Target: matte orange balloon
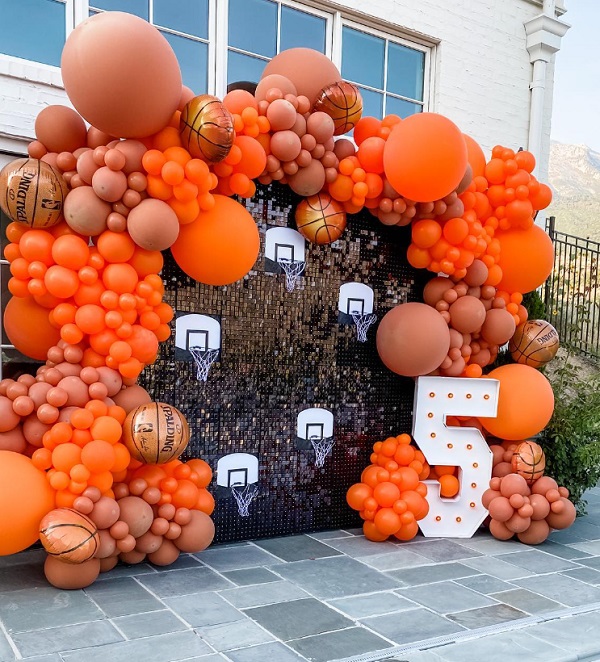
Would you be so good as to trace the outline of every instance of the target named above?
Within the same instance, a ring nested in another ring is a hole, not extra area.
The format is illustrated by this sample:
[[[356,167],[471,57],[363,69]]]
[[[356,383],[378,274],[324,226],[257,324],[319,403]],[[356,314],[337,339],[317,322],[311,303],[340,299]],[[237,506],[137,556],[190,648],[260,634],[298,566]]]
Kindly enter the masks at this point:
[[[157,132],[167,125],[179,103],[182,88],[181,75],[176,56],[165,37],[154,27],[139,17],[127,13],[110,11],[96,14],[79,24],[68,37],[62,53],[61,72],[66,91],[73,106],[93,126],[111,135],[119,137],[145,137]]]
[[[486,430],[500,439],[513,440],[521,440],[530,438],[542,431],[551,418],[554,408],[554,395],[549,381],[544,375],[534,368],[519,364],[508,364],[495,369],[486,377],[499,380],[500,386],[497,416],[493,418],[480,417],[480,421]]]
[[[27,548],[37,540],[39,535],[39,523],[44,516],[54,508],[55,493],[48,481],[45,473],[36,468],[29,457],[12,451],[0,450],[0,532],[0,556],[14,554]]]
[[[456,189],[464,176],[467,164],[467,147],[459,128],[449,118],[433,113],[421,113],[410,116],[394,126],[386,142],[384,150],[384,159],[385,173],[392,187],[404,197],[421,202],[437,200],[446,196]]]
[[[473,173],[473,177],[484,176],[486,163],[485,155],[479,144],[467,134],[463,134],[463,138],[467,147],[467,154],[468,162],[472,169]]]
[[[258,229],[253,218],[242,205],[230,198],[220,195],[215,195],[215,207],[209,211],[203,211],[193,223],[181,226],[179,237],[171,248],[173,256],[182,270],[195,280],[211,285],[227,285],[243,278],[251,269],[257,259],[260,243]]]
[[[12,297],[8,302],[4,314],[4,329],[10,341],[21,353],[38,360],[46,360],[46,354],[50,348],[58,343],[60,339],[60,331],[50,324],[48,309],[39,305],[31,298],[24,298]]]
[[[497,289],[511,293],[515,292],[526,293],[536,289],[545,282],[552,270],[554,259],[554,248],[551,240],[546,231],[535,225],[526,230],[511,230],[499,232],[495,235],[500,244],[500,254],[499,265],[502,270],[502,278]]]

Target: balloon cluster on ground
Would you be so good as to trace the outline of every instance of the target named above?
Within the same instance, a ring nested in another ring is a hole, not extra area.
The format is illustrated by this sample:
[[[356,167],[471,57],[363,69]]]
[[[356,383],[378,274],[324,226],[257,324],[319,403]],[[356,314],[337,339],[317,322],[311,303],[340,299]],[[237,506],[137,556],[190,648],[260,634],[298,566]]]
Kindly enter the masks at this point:
[[[186,275],[206,285],[226,286],[248,276],[259,254],[260,238],[255,220],[233,196],[252,197],[257,183],[279,182],[303,197],[295,213],[298,231],[314,244],[329,244],[342,237],[349,215],[366,209],[383,225],[410,226],[409,264],[436,274],[425,288],[424,302],[397,305],[384,316],[377,330],[377,349],[385,367],[403,376],[480,377],[508,341],[515,361],[488,374],[501,382],[499,413],[495,419],[455,419],[452,424],[476,426],[502,440],[521,441],[542,431],[553,411],[552,389],[536,369],[552,358],[559,344],[555,331],[541,320],[528,321],[522,295],[539,287],[552,270],[553,250],[549,237],[533,223],[536,212],[550,204],[551,190],[534,177],[534,155],[496,145],[488,162],[480,146],[447,118],[433,112],[409,116],[363,117],[360,89],[345,80],[329,58],[306,47],[283,51],[268,63],[253,92],[234,88],[223,100],[185,88],[173,50],[158,30],[134,15],[102,11],[78,25],[65,42],[60,69],[72,107],[48,106],[38,116],[28,158],[14,160],[0,172],[0,206],[13,222],[7,227],[10,298],[3,319],[9,341],[25,355],[46,363],[35,374],[0,382],[0,513],[15,504],[10,517],[0,515],[1,528],[11,533],[0,546],[0,555],[22,550],[40,536],[49,554],[46,575],[58,587],[86,586],[121,558],[130,563],[147,559],[160,565],[173,562],[181,551],[200,551],[212,541],[210,469],[202,460],[178,461],[190,434],[182,414],[171,456],[156,435],[150,452],[139,443],[134,422],[167,415],[165,403],[155,403],[135,381],[169,337],[173,311],[163,300],[162,251],[169,250]],[[461,487],[454,467],[430,467],[407,434],[376,443],[370,465],[348,493],[348,504],[360,512],[368,539],[412,539],[428,509],[424,479],[437,477],[443,497],[453,497]],[[510,472],[493,477],[492,532],[538,540],[544,528],[558,528],[571,512],[563,489],[514,478]],[[542,518],[536,501],[552,504]]]

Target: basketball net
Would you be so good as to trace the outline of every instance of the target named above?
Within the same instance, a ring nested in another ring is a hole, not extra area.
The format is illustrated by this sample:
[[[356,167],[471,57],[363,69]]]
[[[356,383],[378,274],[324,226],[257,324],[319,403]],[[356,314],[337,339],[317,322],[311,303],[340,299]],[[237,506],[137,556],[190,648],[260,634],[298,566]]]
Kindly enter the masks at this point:
[[[232,485],[231,489],[238,506],[238,512],[241,517],[249,517],[249,505],[252,500],[258,493],[258,486],[255,482],[254,484],[246,484],[245,486],[239,485]]]
[[[375,322],[377,318],[376,314],[372,313],[363,314],[353,312],[352,317],[355,323],[357,331],[357,340],[360,342],[366,342],[367,338],[367,332],[370,326]]]
[[[332,449],[334,444],[334,438],[333,437],[311,437],[310,441],[315,452],[315,466],[321,468],[324,464],[325,459]]]
[[[191,347],[187,349],[191,354],[196,366],[196,374],[198,381],[206,382],[211,365],[215,362],[218,356],[219,350],[215,349],[203,350],[198,347]]]
[[[283,258],[277,262],[285,274],[286,291],[291,292],[294,290],[299,278],[303,272],[305,267],[305,262],[301,261],[294,261]]]

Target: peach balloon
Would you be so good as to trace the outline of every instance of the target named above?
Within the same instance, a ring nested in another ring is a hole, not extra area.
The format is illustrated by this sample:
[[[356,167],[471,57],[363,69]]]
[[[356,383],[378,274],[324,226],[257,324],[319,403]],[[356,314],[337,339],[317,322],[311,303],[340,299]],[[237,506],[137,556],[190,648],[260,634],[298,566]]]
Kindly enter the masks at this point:
[[[107,219],[112,210],[111,205],[98,197],[91,186],[80,186],[70,191],[65,199],[64,208],[64,213],[65,219],[70,228],[76,232],[85,236],[95,236],[101,234],[106,228]]]
[[[21,426],[16,426],[11,430],[4,432],[0,432],[0,450],[11,451],[18,453],[24,453],[27,446],[27,442],[24,436],[23,431]]]
[[[134,385],[123,389],[115,395],[113,397],[116,405],[120,406],[128,413],[140,405],[152,402],[152,399],[146,390],[142,387],[138,385]]]
[[[36,117],[34,130],[37,138],[46,147],[49,152],[73,152],[77,149],[86,145],[87,131],[83,119],[73,110],[67,106],[57,105],[51,105],[42,109]]]
[[[75,564],[65,563],[51,556],[47,556],[44,566],[44,573],[49,583],[56,588],[71,590],[84,588],[92,584],[97,578],[100,572],[100,560],[96,558],[91,559],[82,563]]]
[[[61,71],[65,89],[74,107],[93,126],[114,136],[131,138],[150,136],[166,126],[179,104],[182,88],[181,74],[176,56],[165,37],[154,27],[139,17],[127,13],[111,11],[95,14],[78,25],[66,40],[61,59]]]
[[[181,551],[191,553],[199,552],[207,548],[211,543],[214,537],[215,531],[214,523],[210,517],[201,511],[195,510],[191,510],[191,521],[181,528],[181,533],[178,538],[173,541],[177,548]]]
[[[452,327],[462,333],[473,333],[480,329],[486,318],[486,311],[483,303],[478,298],[468,295],[460,297],[453,303],[449,306],[450,322]]]
[[[146,250],[161,251],[171,247],[179,235],[180,229],[178,218],[174,211],[166,202],[148,197],[131,210],[127,219],[127,229],[134,242],[140,247]]]
[[[280,90],[283,96],[290,94],[297,96],[298,92],[295,86],[290,79],[285,76],[278,74],[274,74],[264,75],[264,73],[256,88],[254,96],[257,102],[265,100],[267,92],[271,89],[276,89]]]

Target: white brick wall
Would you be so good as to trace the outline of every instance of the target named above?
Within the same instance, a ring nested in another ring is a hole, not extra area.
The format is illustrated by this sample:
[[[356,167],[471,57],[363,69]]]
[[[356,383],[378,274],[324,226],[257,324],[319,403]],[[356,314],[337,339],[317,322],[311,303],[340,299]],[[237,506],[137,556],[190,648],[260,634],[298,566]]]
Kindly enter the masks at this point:
[[[528,140],[531,67],[525,45],[524,22],[541,13],[541,5],[531,0],[371,0],[368,4],[361,0],[348,0],[331,6],[354,20],[368,22],[379,28],[387,24],[401,35],[420,35],[427,41],[435,43],[430,110],[445,114],[481,144],[487,154],[498,143],[515,148],[526,147]],[[69,102],[60,86],[60,72],[54,68],[35,65],[0,55],[0,151],[19,152],[33,135],[34,120],[38,112],[48,104]],[[549,64],[544,132],[544,153],[541,160],[540,177],[545,180],[550,131],[552,80],[554,66]]]

